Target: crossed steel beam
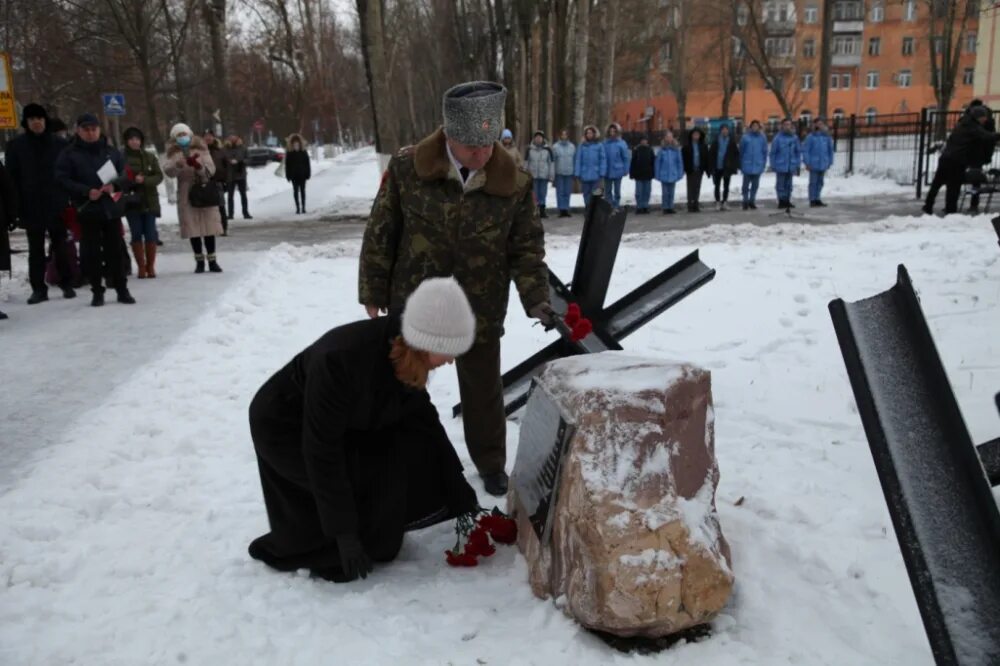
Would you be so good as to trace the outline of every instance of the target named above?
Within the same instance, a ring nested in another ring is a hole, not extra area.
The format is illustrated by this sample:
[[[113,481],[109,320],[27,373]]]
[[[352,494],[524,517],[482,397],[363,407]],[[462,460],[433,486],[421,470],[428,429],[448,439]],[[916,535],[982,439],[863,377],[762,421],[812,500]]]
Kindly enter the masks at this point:
[[[550,303],[557,313],[565,313],[569,302],[576,302],[584,315],[592,321],[593,331],[582,340],[573,343],[563,330],[559,338],[510,370],[503,375],[505,413],[510,416],[526,404],[532,379],[545,363],[566,356],[622,349],[622,340],[714,278],[716,271],[702,263],[696,250],[606,308],[604,304],[627,217],[626,209],[615,209],[600,196],[594,195],[587,210],[572,282],[566,286],[553,271],[549,271]],[[453,416],[461,415],[461,404],[453,407]]]
[[[937,665],[962,666],[1000,664],[1000,512],[990,486],[1000,485],[1000,438],[974,447],[905,267],[899,265],[896,285],[884,292],[851,304],[837,298],[828,305],[859,411],[911,583]],[[995,398],[1000,411],[1000,393]]]

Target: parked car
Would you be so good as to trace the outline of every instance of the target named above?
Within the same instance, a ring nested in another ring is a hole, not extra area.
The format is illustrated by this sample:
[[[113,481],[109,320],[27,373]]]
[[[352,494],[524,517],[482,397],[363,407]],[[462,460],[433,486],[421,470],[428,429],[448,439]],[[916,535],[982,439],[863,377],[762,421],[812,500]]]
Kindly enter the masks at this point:
[[[262,146],[254,146],[247,149],[246,166],[255,167],[264,166],[271,162],[281,162],[284,158],[284,151],[275,148]]]

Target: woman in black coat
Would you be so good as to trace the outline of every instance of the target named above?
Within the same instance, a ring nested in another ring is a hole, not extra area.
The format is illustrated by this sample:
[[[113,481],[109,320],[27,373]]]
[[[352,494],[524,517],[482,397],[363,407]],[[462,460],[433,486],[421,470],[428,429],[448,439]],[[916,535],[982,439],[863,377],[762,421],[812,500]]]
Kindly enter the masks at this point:
[[[425,388],[428,372],[470,349],[475,337],[475,320],[465,294],[452,277],[425,280],[410,297],[402,314],[356,322],[331,330],[297,356],[263,385],[250,405],[250,424],[271,531],[250,543],[249,555],[281,571],[310,568],[315,576],[339,582],[367,576],[374,562],[389,562],[398,554],[404,533],[448,520],[478,508],[477,496],[464,477],[462,467]]]
[[[714,184],[714,196],[718,211],[725,210],[728,200],[731,176],[738,172],[740,165],[740,156],[736,138],[730,132],[729,125],[722,125],[716,139],[711,145],[708,152],[709,168]],[[719,155],[722,151],[721,160]]]
[[[285,158],[285,171],[286,179],[292,183],[297,215],[306,212],[306,202],[305,186],[311,175],[310,159],[301,135],[292,133],[287,139],[288,151]]]
[[[687,207],[689,212],[700,212],[700,192],[703,175],[711,170],[704,135],[701,129],[696,127],[689,132],[687,141],[682,148],[682,157],[686,176],[687,190]]]

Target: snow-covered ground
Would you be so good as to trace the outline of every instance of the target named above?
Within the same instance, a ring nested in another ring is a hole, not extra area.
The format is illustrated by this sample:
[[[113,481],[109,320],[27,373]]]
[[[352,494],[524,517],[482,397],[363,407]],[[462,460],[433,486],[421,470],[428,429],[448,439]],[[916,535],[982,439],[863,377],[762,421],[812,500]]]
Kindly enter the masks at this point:
[[[892,286],[898,262],[908,266],[973,437],[984,442],[1000,431],[992,396],[1000,386],[1000,254],[987,217],[893,218],[869,225],[722,225],[694,231],[627,235],[619,253],[609,299],[616,298],[695,248],[718,273],[712,282],[625,341],[627,353],[691,361],[713,371],[721,525],[732,547],[737,586],[709,638],[647,657],[617,653],[529,591],[523,558],[508,547],[476,569],[449,569],[442,553],[454,540],[448,524],[407,536],[400,558],[359,583],[338,585],[273,571],[248,557],[245,545],[268,529],[245,410],[263,380],[324,331],[363,315],[355,299],[359,240],[249,253],[227,268],[225,287],[215,290],[187,288],[204,312],[90,406],[0,483],[0,578],[0,663],[5,664],[535,664],[796,664],[837,665],[933,664],[825,306],[833,298],[859,299]],[[42,349],[12,321],[0,324],[0,377],[8,364],[34,363],[35,372],[59,380],[59,355]],[[552,338],[524,316],[513,293],[502,362],[507,369]],[[488,502],[465,452],[461,424],[447,417],[458,393],[454,369],[444,368],[432,378],[431,392],[479,497]],[[370,154],[338,157],[316,180],[332,188],[374,172]],[[135,288],[168,321],[179,282],[169,276]],[[103,332],[106,351],[142,340],[145,327],[122,315]],[[547,244],[549,265],[564,277],[572,272],[577,239],[551,236]],[[93,341],[67,335],[60,354],[92,354]],[[519,429],[508,429],[508,461],[514,461]],[[326,199],[331,206],[356,194],[347,189]],[[263,212],[283,190],[277,189],[256,204]]]

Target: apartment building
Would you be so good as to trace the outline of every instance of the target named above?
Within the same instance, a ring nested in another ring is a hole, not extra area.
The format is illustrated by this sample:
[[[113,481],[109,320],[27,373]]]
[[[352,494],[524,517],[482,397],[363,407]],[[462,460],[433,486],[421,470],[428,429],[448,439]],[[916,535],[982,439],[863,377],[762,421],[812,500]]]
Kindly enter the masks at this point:
[[[690,15],[687,29],[687,120],[722,116],[724,80],[719,48],[732,48],[742,71],[729,104],[728,117],[777,123],[784,115],[770,85],[784,91],[797,117],[812,118],[818,112],[823,0],[769,0],[750,3],[766,36],[763,48],[778,80],[766,82],[741,53],[740,28],[751,22],[745,6],[735,19],[729,46],[720,38],[717,20],[714,28],[707,25],[703,15]],[[932,3],[953,0],[834,0],[833,10],[828,116],[855,116],[872,120],[888,114],[913,113],[936,105],[931,79],[930,49],[943,49],[944,43],[930,35]],[[616,92],[613,119],[632,130],[656,130],[679,125],[676,99],[670,91],[670,77],[677,74],[676,50],[667,38],[644,81],[623,82]],[[970,0],[965,34],[960,47],[960,58],[952,108],[959,108],[975,96],[980,3]],[[658,4],[668,6],[678,0],[667,0]],[[993,62],[993,70],[1000,69],[1000,63]],[[1000,60],[1000,44],[996,56]]]

